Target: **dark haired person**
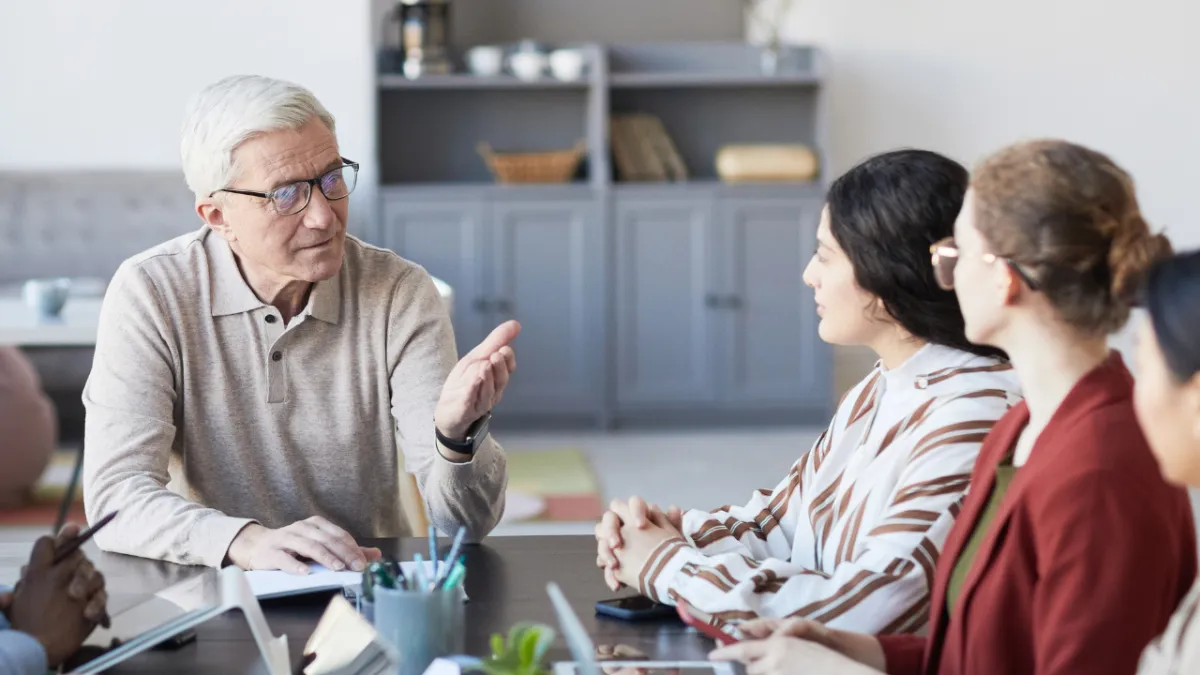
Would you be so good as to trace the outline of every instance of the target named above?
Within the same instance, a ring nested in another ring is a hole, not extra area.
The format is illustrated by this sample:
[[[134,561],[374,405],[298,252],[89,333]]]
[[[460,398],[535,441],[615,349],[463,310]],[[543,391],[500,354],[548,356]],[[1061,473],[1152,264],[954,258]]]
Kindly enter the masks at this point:
[[[951,234],[969,180],[965,168],[933,152],[906,150],[875,156],[849,171],[832,184],[818,231],[816,252],[805,273],[804,282],[814,289],[822,340],[841,345],[866,345],[880,357],[876,368],[844,397],[828,429],[773,490],[758,491],[745,506],[665,513],[638,498],[616,503],[597,527],[598,561],[610,586],[628,585],[661,602],[683,601],[725,623],[760,617],[807,616],[855,630],[885,633],[914,633],[926,625],[932,572],[955,517],[984,435],[1019,397],[1015,375],[996,350],[972,345],[965,336],[963,318],[952,293],[939,288],[927,258],[930,244]]]
[[[1172,483],[1200,488],[1200,301],[1200,250],[1170,258],[1151,270],[1144,291],[1144,302],[1150,319],[1140,326],[1137,352],[1138,376],[1135,387],[1134,403],[1139,421],[1165,478]],[[1165,632],[1146,649],[1139,665],[1138,675],[1180,675],[1200,672],[1200,582],[1199,578],[1176,611]]]
[[[981,450],[968,493],[934,576],[929,635],[864,635],[801,619],[744,626],[746,634],[769,639],[744,642],[712,656],[754,663],[746,670],[763,675],[821,673],[848,675],[876,670],[898,675],[1124,675],[1134,672],[1144,647],[1166,627],[1170,616],[1193,582],[1197,571],[1195,530],[1186,491],[1166,483],[1135,416],[1134,381],[1118,353],[1110,351],[1105,337],[1125,324],[1145,271],[1171,250],[1166,238],[1152,233],[1142,218],[1131,178],[1106,155],[1061,140],[1022,142],[987,157],[975,172],[952,238],[933,248],[938,277],[958,294],[970,339],[1006,350],[1027,398],[994,426]],[[1179,466],[1164,460],[1169,475]]]
[[[42,537],[35,543],[29,562],[24,568],[15,589],[0,588],[0,675],[46,675],[48,667],[56,669],[78,651],[85,640],[97,625],[109,626],[105,580],[81,550],[77,550],[55,563],[56,554],[80,533],[79,527],[70,523],[54,537]]]

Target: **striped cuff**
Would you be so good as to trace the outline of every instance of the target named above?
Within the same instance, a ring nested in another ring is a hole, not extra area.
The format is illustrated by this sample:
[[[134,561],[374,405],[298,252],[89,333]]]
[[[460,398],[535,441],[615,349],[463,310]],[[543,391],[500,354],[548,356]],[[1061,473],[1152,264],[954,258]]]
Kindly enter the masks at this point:
[[[652,552],[638,577],[638,589],[645,596],[657,602],[671,604],[670,584],[686,563],[698,552],[683,539],[666,540]]]

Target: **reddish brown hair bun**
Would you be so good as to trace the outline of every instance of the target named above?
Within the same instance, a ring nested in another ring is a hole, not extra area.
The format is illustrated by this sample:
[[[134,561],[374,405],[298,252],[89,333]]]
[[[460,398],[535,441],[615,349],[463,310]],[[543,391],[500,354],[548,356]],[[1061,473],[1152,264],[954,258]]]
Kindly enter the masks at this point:
[[[972,178],[977,229],[995,254],[1010,258],[1026,269],[1069,325],[1089,334],[1109,334],[1124,325],[1146,272],[1157,261],[1171,253],[1171,245],[1164,235],[1152,233],[1140,212],[1132,178],[1106,155],[1062,140],[1038,140],[1008,146],[981,161]]]

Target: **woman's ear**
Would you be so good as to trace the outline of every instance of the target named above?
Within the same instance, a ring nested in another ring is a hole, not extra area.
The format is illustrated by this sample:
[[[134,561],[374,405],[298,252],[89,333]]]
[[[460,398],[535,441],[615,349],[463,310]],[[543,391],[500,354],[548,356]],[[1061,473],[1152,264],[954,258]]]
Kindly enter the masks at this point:
[[[1193,439],[1198,445],[1200,451],[1200,372],[1196,372],[1183,386],[1183,399],[1184,411],[1192,422],[1191,432]]]
[[[1003,294],[1003,305],[1013,305],[1020,296],[1024,289],[1024,283],[1019,274],[1009,265],[1000,260],[996,260],[995,266],[999,271],[1001,278],[1000,284]]]
[[[885,323],[891,321],[891,318],[887,311],[881,298],[877,296],[872,295],[870,300],[864,308],[864,317],[870,321]]]

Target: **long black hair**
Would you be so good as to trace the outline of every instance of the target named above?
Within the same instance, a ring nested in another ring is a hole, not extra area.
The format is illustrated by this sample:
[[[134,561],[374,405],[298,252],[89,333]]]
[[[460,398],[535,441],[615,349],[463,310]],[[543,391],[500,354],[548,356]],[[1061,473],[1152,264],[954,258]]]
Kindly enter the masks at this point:
[[[1187,382],[1200,371],[1200,249],[1168,258],[1153,266],[1146,277],[1142,301],[1148,313],[1166,364],[1178,382]]]
[[[962,313],[954,293],[938,287],[930,259],[930,244],[953,235],[954,223],[962,207],[970,176],[965,166],[932,151],[906,149],[873,156],[853,168],[832,183],[827,198],[832,234],[851,262],[858,286],[880,299],[887,313],[912,335],[923,340],[985,356],[1005,358],[1003,351],[967,341]]]

